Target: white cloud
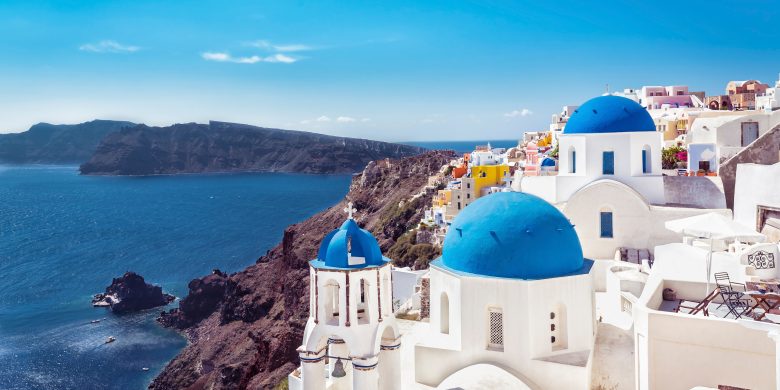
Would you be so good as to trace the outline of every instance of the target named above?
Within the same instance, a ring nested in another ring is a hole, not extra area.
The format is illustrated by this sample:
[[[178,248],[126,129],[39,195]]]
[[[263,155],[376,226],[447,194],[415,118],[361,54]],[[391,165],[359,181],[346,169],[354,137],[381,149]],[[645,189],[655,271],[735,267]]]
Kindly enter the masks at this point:
[[[522,117],[528,116],[534,114],[531,110],[526,108],[522,108],[522,109],[512,111],[504,114],[505,117],[511,117],[509,118],[521,116]]]
[[[327,116],[324,115],[317,118],[316,121],[321,122],[329,122],[332,120]]]
[[[312,46],[301,44],[273,44],[269,41],[265,40],[259,40],[250,42],[246,45],[258,48],[267,50],[271,50],[279,52],[295,52],[315,50]]]
[[[277,54],[265,57],[255,55],[246,57],[234,57],[226,52],[205,52],[201,54],[202,58],[209,61],[238,63],[247,64],[253,64],[261,62],[274,63],[294,63],[298,59],[281,54]]]
[[[79,50],[84,51],[99,53],[131,53],[139,51],[141,47],[129,45],[124,45],[112,40],[104,40],[97,43],[90,43],[84,44],[79,47]]]
[[[348,123],[355,122],[356,120],[356,119],[351,117],[345,116],[339,116],[336,120],[341,123]]]

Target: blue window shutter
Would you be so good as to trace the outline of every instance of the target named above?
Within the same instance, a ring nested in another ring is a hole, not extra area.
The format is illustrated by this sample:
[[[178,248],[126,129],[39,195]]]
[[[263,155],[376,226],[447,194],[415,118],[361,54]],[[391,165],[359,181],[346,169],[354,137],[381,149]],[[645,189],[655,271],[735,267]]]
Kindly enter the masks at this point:
[[[614,173],[614,152],[610,151],[609,152],[605,151],[604,153],[603,151],[603,174],[606,175],[613,175]]]
[[[612,212],[600,212],[600,238],[613,238],[613,217]]]
[[[642,172],[644,173],[648,173],[647,160],[647,150],[642,150]]]

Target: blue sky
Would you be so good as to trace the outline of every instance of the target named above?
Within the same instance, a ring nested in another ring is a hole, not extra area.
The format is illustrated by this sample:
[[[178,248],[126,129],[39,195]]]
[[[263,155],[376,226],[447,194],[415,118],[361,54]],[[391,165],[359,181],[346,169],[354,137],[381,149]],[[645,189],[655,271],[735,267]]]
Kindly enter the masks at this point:
[[[0,1],[0,132],[22,131],[37,122],[74,123],[97,118],[130,120],[154,125],[219,120],[386,140],[466,140],[518,138],[523,131],[546,128],[552,114],[567,104],[576,104],[604,92],[607,82],[613,90],[655,84],[685,84],[712,94],[721,93],[729,80],[756,78],[772,84],[780,71],[780,3],[773,1],[731,2],[713,0],[684,2],[542,1],[411,1],[407,2],[371,1],[57,1]]]

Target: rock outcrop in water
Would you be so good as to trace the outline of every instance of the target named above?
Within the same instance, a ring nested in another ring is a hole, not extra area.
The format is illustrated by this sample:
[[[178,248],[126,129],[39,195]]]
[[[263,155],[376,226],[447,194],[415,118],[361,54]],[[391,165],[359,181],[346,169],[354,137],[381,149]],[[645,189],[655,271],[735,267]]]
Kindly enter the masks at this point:
[[[145,175],[162,174],[247,171],[258,172],[318,173],[353,173],[363,168],[369,161],[386,158],[398,158],[419,154],[424,150],[420,147],[360,139],[339,137],[299,131],[264,128],[245,125],[212,121],[208,124],[178,124],[167,127],[151,127],[140,125],[111,134],[103,140],[92,157],[81,166],[81,173],[89,175]]]
[[[284,231],[282,242],[246,270],[230,275],[217,272],[190,283],[190,294],[182,300],[180,307],[163,314],[159,320],[162,324],[182,330],[191,342],[152,382],[150,389],[270,389],[298,365],[296,349],[301,343],[309,305],[308,260],[313,259],[322,238],[344,221],[346,200]],[[361,173],[353,178],[347,198],[355,203],[358,224],[373,232],[385,252],[405,231],[405,227],[415,225],[422,217],[423,207],[404,207],[414,202],[429,203],[435,188],[428,187],[428,178],[438,173],[442,165],[454,158],[454,153],[437,151],[399,160],[370,163]]]
[[[95,295],[93,301],[93,306],[105,306],[110,308],[115,314],[124,314],[166,305],[175,300],[174,296],[164,293],[160,286],[156,286],[146,283],[143,277],[133,272],[127,272],[123,276],[113,279],[111,285],[106,288],[105,293]]]
[[[101,140],[108,134],[126,127],[135,126],[133,123],[120,121],[100,120],[95,120],[88,122],[72,125],[56,125],[45,123],[40,123],[33,126],[27,131],[20,133],[0,134],[0,163],[21,164],[57,164],[69,163],[81,164],[92,156]]]

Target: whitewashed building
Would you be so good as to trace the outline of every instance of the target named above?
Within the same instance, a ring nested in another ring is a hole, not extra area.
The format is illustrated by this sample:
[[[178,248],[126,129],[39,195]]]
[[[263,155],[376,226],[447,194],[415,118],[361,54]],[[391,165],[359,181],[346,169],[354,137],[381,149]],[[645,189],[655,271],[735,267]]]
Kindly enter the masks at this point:
[[[504,192],[478,199],[456,217],[445,239],[442,257],[431,264],[430,273],[431,321],[430,332],[423,335],[415,350],[415,378],[417,383],[435,387],[447,378],[464,371],[472,375],[493,375],[486,365],[515,377],[518,389],[589,389],[595,328],[594,299],[591,277],[592,261],[583,258],[578,237],[571,224],[558,209],[536,196],[514,192]]]

